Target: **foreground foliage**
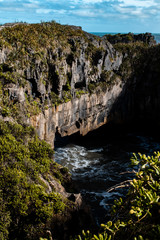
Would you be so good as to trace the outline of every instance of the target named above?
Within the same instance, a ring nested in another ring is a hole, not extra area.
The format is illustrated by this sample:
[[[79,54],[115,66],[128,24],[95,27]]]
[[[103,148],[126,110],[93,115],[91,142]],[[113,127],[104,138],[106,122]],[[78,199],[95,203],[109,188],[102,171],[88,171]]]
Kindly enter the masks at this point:
[[[47,175],[52,175],[55,180],[58,175],[63,181],[63,177],[60,172],[59,165],[53,161],[53,151],[50,146],[44,141],[39,140],[32,127],[24,126],[7,122],[0,122],[0,240],[15,239],[39,239],[39,236],[44,236],[46,229],[50,229],[50,222],[54,215],[63,211],[66,206],[62,200],[60,195],[53,191],[48,191],[48,187],[46,183],[43,179],[47,179]],[[59,179],[55,181],[60,181]]]
[[[160,152],[155,152],[153,157],[148,156],[140,154],[133,154],[131,161],[133,165],[137,166],[138,170],[137,169],[136,177],[131,181],[131,185],[129,189],[128,193],[125,199],[120,198],[119,200],[115,200],[115,203],[112,208],[113,220],[101,225],[102,229],[101,233],[97,235],[92,235],[89,231],[85,232],[83,231],[81,236],[77,236],[76,240],[104,240],[123,239],[130,240],[128,239],[139,240],[147,239],[150,240],[155,240],[159,239],[160,235],[160,171]]]

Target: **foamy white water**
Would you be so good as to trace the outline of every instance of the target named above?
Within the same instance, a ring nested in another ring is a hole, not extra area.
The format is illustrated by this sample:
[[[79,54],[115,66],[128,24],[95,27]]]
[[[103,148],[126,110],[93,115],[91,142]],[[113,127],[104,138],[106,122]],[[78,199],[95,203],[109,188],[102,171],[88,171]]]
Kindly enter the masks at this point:
[[[104,143],[105,145],[99,147],[93,146],[88,147],[84,144],[80,145],[76,144],[68,144],[62,147],[57,147],[55,150],[55,160],[62,165],[69,168],[72,175],[72,177],[83,196],[86,202],[91,205],[92,211],[96,218],[98,223],[105,221],[105,214],[107,214],[110,207],[114,200],[118,198],[124,194],[124,189],[118,189],[108,193],[107,189],[125,180],[133,178],[133,175],[129,174],[120,174],[128,171],[132,171],[132,168],[130,166],[130,157],[132,156],[132,152],[139,152],[148,154],[152,154],[154,150],[155,151],[160,150],[160,143],[156,141],[152,138],[141,135],[128,134],[122,138],[119,136],[111,140],[111,142]]]

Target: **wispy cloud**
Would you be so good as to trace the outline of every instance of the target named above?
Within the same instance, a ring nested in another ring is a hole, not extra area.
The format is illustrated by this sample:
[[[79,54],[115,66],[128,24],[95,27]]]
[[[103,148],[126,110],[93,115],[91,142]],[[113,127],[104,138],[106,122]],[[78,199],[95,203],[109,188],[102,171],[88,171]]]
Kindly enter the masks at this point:
[[[127,6],[142,7],[147,8],[152,7],[157,5],[157,3],[153,0],[124,0],[120,1],[122,0],[118,1],[120,2],[120,6],[123,7]]]
[[[33,8],[31,9],[38,8],[38,5],[35,3],[30,3],[32,2],[28,3],[24,3],[23,6],[25,9],[28,8]]]
[[[77,4],[94,4],[108,2],[113,2],[116,0],[71,0],[70,2]]]
[[[91,27],[91,25],[96,25],[101,23],[103,25],[108,22],[111,24],[115,24],[115,26],[119,26],[119,22],[123,22],[126,27],[129,23],[135,25],[138,21],[142,23],[143,19],[148,19],[146,24],[152,22],[156,23],[158,27],[157,19],[160,19],[160,0],[67,0],[69,1],[63,0],[0,0],[0,23],[17,19],[32,22],[32,21],[36,22],[42,20],[46,21],[51,20],[61,21],[65,23],[72,24],[77,23],[80,25],[85,25],[85,23],[89,23]],[[78,19],[82,20],[80,23]],[[26,14],[23,13],[26,12]]]
[[[45,14],[52,13],[61,14],[65,14],[66,12],[66,10],[62,9],[61,10],[51,9],[37,9],[36,12],[37,13],[43,14],[41,13]]]
[[[94,12],[89,9],[78,9],[80,10],[70,11],[70,12],[75,15],[83,17],[96,17],[97,15],[98,14]]]
[[[136,16],[140,19],[146,18],[150,18],[154,14],[159,14],[157,10],[158,5],[156,1],[154,0],[148,0],[144,1],[140,0],[119,0],[119,4],[113,6],[115,10],[116,11],[120,13],[122,16],[123,14],[127,15],[128,18],[133,18],[131,17]]]

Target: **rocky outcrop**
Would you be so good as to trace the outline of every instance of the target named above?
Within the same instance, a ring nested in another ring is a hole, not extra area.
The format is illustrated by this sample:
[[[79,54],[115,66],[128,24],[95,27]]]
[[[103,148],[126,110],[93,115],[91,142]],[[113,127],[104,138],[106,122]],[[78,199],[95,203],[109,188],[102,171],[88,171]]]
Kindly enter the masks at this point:
[[[73,99],[56,107],[50,108],[46,110],[38,115],[32,116],[29,120],[31,124],[37,131],[41,139],[47,140],[50,144],[54,145],[54,135],[57,131],[62,137],[78,132],[82,135],[84,135],[93,130],[107,123],[111,108],[114,103],[118,97],[121,93],[123,88],[123,84],[119,80],[117,77],[117,83],[111,89],[107,89],[103,92],[100,86],[96,89],[95,93],[89,94],[90,93],[83,94],[78,98]]]
[[[154,38],[151,33],[139,34],[127,33],[129,34],[121,34],[109,35],[111,34],[105,35],[104,34],[103,39],[107,39],[111,44],[124,43],[132,43],[141,42],[146,44],[150,46],[152,46],[156,44],[156,42]]]
[[[55,133],[59,133],[62,137],[68,135],[78,132],[83,135],[109,122],[124,123],[128,121],[138,119],[136,115],[146,117],[146,112],[149,116],[149,111],[154,109],[159,110],[159,94],[157,93],[156,101],[153,96],[153,85],[159,90],[159,85],[158,80],[159,76],[158,63],[159,46],[150,46],[155,44],[153,38],[149,33],[137,35],[130,34],[126,35],[108,36],[101,38],[85,32],[79,27],[69,26],[65,26],[51,22],[53,23],[31,24],[19,24],[3,28],[0,32],[1,36],[0,49],[0,76],[3,97],[1,107],[1,115],[4,117],[12,117],[18,121],[22,121],[32,125],[37,130],[39,137],[54,145]],[[115,44],[114,48],[107,40]]]
[[[16,72],[21,77],[30,82],[31,86],[32,95],[40,97],[43,103],[45,99],[51,100],[50,92],[54,92],[61,98],[65,97],[65,91],[69,91],[73,98],[77,90],[88,90],[88,85],[92,82],[96,82],[101,80],[102,76],[105,71],[113,71],[118,69],[122,62],[122,56],[117,52],[114,49],[108,41],[104,41],[98,37],[84,32],[79,27],[67,26],[63,31],[72,31],[70,32],[76,36],[64,36],[63,40],[56,39],[58,34],[57,32],[55,39],[51,39],[47,47],[37,43],[36,44],[41,46],[30,46],[21,47],[22,43],[15,42],[8,48],[8,41],[2,46],[0,54],[0,63],[9,69],[3,69],[4,72]],[[17,25],[10,27],[5,27],[1,32],[2,36],[4,31],[9,31],[10,29],[20,31],[24,30],[29,31],[31,25]],[[36,47],[42,48],[37,50]],[[15,63],[12,57],[13,57],[16,61]]]
[[[122,90],[123,85],[120,77],[116,73],[121,65],[123,58],[122,54],[116,51],[109,42],[100,38],[82,31],[81,28],[72,26],[64,26],[53,23],[44,23],[46,24],[32,25],[22,24],[3,28],[0,33],[4,43],[1,47],[0,60],[1,66],[0,79],[4,88],[8,93],[9,99],[13,104],[20,103],[21,107],[21,115],[24,121],[34,126],[38,133],[41,139],[44,139],[53,145],[54,141],[54,136],[56,132],[64,136],[72,134],[78,131],[83,135],[107,122],[108,115],[111,106]],[[51,34],[49,41],[47,35],[45,41],[47,41],[47,46],[42,45],[39,39],[41,32],[45,30]],[[10,42],[6,37],[6,33],[11,35],[14,38],[18,36],[17,41]],[[27,38],[30,39],[29,46],[23,43],[27,40],[23,38],[27,31]],[[32,30],[38,32],[37,39],[31,34]],[[53,32],[53,27],[56,32]],[[23,30],[23,36],[21,35]]]

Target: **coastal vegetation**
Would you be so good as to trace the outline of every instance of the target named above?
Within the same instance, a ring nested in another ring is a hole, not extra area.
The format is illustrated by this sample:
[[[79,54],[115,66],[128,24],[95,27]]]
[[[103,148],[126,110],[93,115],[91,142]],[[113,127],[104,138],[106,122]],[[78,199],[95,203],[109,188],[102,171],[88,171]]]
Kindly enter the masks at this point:
[[[139,43],[147,45],[154,45],[156,44],[156,40],[155,42],[153,35],[152,37],[151,33],[135,34],[134,34],[130,32],[127,34],[120,34],[122,33],[114,34],[110,34],[104,35],[104,39],[105,38],[110,42],[113,44],[122,43],[127,43],[125,44],[132,43]]]
[[[155,240],[159,239],[160,233],[160,173],[160,152],[155,152],[153,156],[148,156],[140,154],[133,154],[131,161],[132,166],[136,166],[136,168],[133,167],[135,174],[135,178],[132,180],[130,180],[130,186],[127,194],[125,198],[117,199],[112,207],[111,220],[105,224],[101,224],[101,230],[99,234],[94,234],[89,231],[84,231],[74,240],[119,240],[123,239],[142,240]]]
[[[71,204],[69,200],[64,199],[53,189],[49,193],[47,182],[51,176],[63,185],[65,184],[67,171],[53,161],[53,151],[47,143],[38,139],[34,129],[29,126],[0,121],[0,186],[0,197],[1,201],[0,206],[0,237],[2,240],[11,239],[39,239],[43,236],[49,240],[46,233],[46,229],[51,231],[51,222],[55,215],[63,213]],[[125,239],[123,238],[137,240],[150,239],[157,240],[160,234],[160,224],[159,220],[160,208],[159,202],[160,196],[160,185],[159,181],[160,177],[160,152],[155,152],[153,156],[148,156],[140,154],[134,154],[131,160],[135,174],[135,178],[130,181],[130,186],[127,194],[125,198],[116,200],[112,208],[111,220],[101,225],[101,229],[98,234],[91,231],[85,231],[80,235],[74,238],[76,240],[100,240]]]
[[[44,141],[39,140],[33,128],[32,127],[18,124],[0,121],[0,201],[0,240],[15,239],[38,239],[42,236],[46,236],[46,231],[50,230],[52,219],[57,215],[65,211],[69,202],[67,204],[67,199],[62,199],[62,196],[53,188],[49,190],[49,184],[52,178],[61,184],[65,184],[66,178],[68,171],[53,161],[53,149]]]
[[[150,69],[150,73],[154,72],[154,78],[152,78],[153,89],[158,89],[160,69],[160,46],[149,47],[149,42],[135,41],[133,34],[126,36],[119,35],[113,47],[107,42],[114,39],[110,36],[103,39],[84,32],[80,27],[61,25],[53,21],[39,24],[29,24],[25,23],[6,26],[0,30],[0,149],[0,239],[5,240],[40,240],[60,239],[61,236],[56,235],[55,223],[62,222],[61,229],[64,227],[62,218],[73,217],[67,213],[77,210],[75,202],[76,198],[72,188],[69,184],[71,180],[68,170],[56,163],[53,159],[54,151],[49,144],[39,138],[34,128],[29,125],[31,117],[43,114],[46,118],[45,129],[54,133],[60,129],[52,123],[48,124],[52,117],[49,113],[45,114],[45,110],[57,111],[59,105],[76,99],[74,113],[78,116],[76,105],[83,94],[104,93],[109,92],[117,83],[126,84],[131,83],[128,89],[132,90],[136,89],[136,80],[138,87],[144,81],[147,87],[147,65]],[[91,230],[86,231],[87,225],[83,234],[72,238],[77,240],[120,240],[125,238],[137,240],[148,239],[157,240],[160,233],[159,211],[160,187],[159,181],[160,171],[160,153],[156,152],[154,156],[134,155],[131,160],[136,167],[135,179],[130,181],[130,187],[126,198],[117,200],[112,208],[112,215],[109,222],[102,224],[102,228],[98,233]],[[84,108],[79,120],[75,118],[75,126],[72,130],[74,116],[69,116],[72,121],[69,132],[79,130],[82,122],[87,123],[87,111],[94,108],[93,103],[83,102]],[[100,124],[104,122],[103,108],[98,104],[98,114],[102,112]],[[63,187],[68,187],[71,194],[71,201],[65,191]],[[61,113],[62,117],[59,122],[63,120],[67,111]],[[64,124],[64,134],[68,130]],[[133,86],[131,79],[135,79]],[[91,118],[90,125],[94,125],[93,123]],[[155,104],[159,101],[155,98]],[[47,139],[45,132],[43,137]]]

